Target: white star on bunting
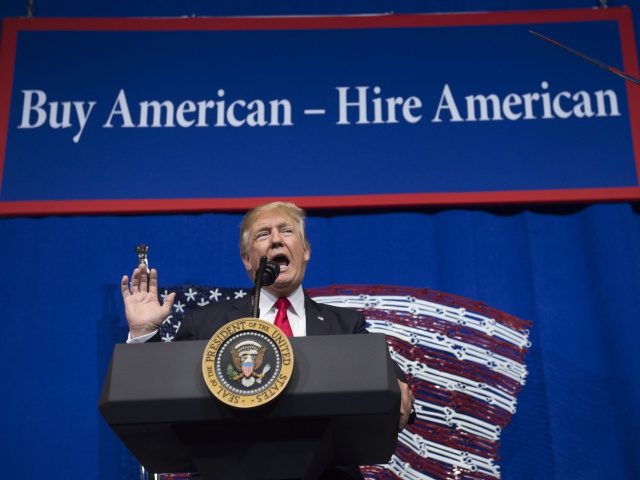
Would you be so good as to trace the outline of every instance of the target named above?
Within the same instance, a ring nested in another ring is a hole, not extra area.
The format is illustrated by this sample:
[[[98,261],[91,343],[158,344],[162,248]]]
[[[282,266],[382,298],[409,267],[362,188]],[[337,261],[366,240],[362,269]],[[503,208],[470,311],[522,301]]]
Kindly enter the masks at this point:
[[[198,292],[191,288],[190,287],[186,293],[185,291],[185,297],[188,303],[189,302],[194,301],[195,303],[196,299],[195,297],[197,293]]]

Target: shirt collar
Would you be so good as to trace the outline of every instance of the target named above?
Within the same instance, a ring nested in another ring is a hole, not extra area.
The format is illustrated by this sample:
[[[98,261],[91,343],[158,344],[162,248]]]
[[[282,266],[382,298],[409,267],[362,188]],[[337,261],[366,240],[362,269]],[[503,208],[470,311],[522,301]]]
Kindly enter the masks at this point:
[[[290,301],[293,312],[299,315],[304,311],[304,293],[301,285],[287,297]],[[271,310],[279,297],[262,288],[260,298],[260,311],[265,313]]]

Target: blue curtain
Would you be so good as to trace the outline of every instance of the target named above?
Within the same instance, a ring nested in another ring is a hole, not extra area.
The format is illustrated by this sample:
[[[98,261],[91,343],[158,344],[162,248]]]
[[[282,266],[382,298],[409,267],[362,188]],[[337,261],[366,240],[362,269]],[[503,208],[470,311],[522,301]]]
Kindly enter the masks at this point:
[[[313,249],[305,284],[310,287],[340,283],[380,283],[432,288],[477,299],[533,322],[528,381],[520,396],[514,422],[503,434],[501,461],[504,479],[637,478],[640,473],[635,436],[640,430],[640,387],[636,344],[640,333],[640,217],[637,206],[622,203],[571,207],[557,207],[312,213],[307,226]],[[2,471],[17,478],[36,478],[55,471],[54,478],[79,478],[121,479],[134,474],[132,460],[98,414],[96,404],[113,345],[127,337],[118,288],[119,278],[135,264],[134,246],[144,241],[150,245],[150,258],[164,285],[191,284],[248,285],[237,251],[236,240],[240,214],[177,215],[2,219],[0,223],[0,291],[5,292],[0,314],[6,331],[0,340],[3,428],[0,434]]]

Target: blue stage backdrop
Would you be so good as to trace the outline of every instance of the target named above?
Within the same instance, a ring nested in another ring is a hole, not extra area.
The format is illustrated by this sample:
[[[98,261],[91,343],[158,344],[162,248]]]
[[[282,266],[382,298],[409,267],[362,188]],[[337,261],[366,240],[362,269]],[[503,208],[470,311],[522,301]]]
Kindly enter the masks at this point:
[[[221,19],[7,20],[3,28],[0,124],[0,213],[129,212],[241,209],[273,196],[273,181],[279,182],[278,195],[307,207],[492,203],[639,198],[640,111],[628,107],[640,103],[640,91],[620,78],[534,36],[531,31],[542,33],[639,75],[630,9],[615,9],[442,15],[394,15]],[[242,178],[241,184],[220,178]]]
[[[187,200],[195,210],[200,201],[183,192],[205,191],[208,199],[235,186],[235,198],[294,196],[303,187],[277,175],[295,164],[309,189],[318,189],[318,151],[309,149],[310,164],[288,154],[306,143],[274,140],[285,127],[101,128],[122,88],[135,108],[144,100],[216,99],[219,87],[228,99],[262,98],[251,89],[271,78],[269,71],[257,69],[262,56],[240,66],[233,84],[224,82],[226,59],[212,54],[195,57],[196,45],[188,45],[175,57],[189,69],[219,69],[221,77],[202,79],[162,70],[155,47],[173,45],[166,38],[204,38],[213,32],[139,32],[132,28],[98,30],[88,19],[85,28],[55,32],[37,19],[32,25],[15,21],[15,69],[0,72],[7,143],[0,200],[5,215],[0,220],[0,316],[6,332],[0,337],[1,387],[0,471],[7,478],[97,479],[108,480],[137,479],[134,461],[99,415],[96,406],[113,345],[127,337],[119,290],[120,277],[134,267],[136,243],[149,243],[151,264],[159,269],[162,285],[215,284],[240,287],[249,285],[236,250],[240,212],[171,213],[116,215],[110,201],[118,201],[122,212],[131,201],[149,202],[148,191],[163,184],[158,211]],[[637,355],[640,332],[640,215],[638,203],[611,203],[398,208],[356,210],[347,203],[311,211],[307,229],[313,248],[305,286],[309,288],[335,284],[381,284],[431,288],[476,299],[532,322],[529,373],[512,424],[503,432],[499,465],[504,479],[640,479],[640,380]],[[404,162],[417,152],[393,143],[400,138],[421,142],[417,129],[441,146],[439,152],[466,152],[483,162],[474,169],[482,195],[506,178],[506,192],[518,190],[529,174],[550,188],[566,191],[601,188],[576,182],[604,181],[612,189],[635,188],[634,121],[640,103],[631,101],[639,89],[530,36],[531,27],[620,68],[628,66],[627,52],[637,44],[622,34],[619,10],[611,8],[602,20],[549,22],[541,12],[531,24],[445,26],[425,28],[425,41],[439,31],[451,41],[425,45],[433,56],[446,60],[446,68],[437,64],[393,65],[404,73],[395,80],[387,69],[362,70],[362,80],[338,83],[333,70],[316,71],[309,98],[329,98],[326,109],[335,108],[336,86],[380,86],[382,95],[421,96],[423,83],[438,87],[423,98],[422,121],[403,125],[335,125],[330,115],[293,117],[297,133],[322,152],[332,151],[325,130],[337,131],[353,149],[326,160],[332,179],[328,188],[351,187],[345,198],[368,189],[362,176],[375,177],[372,185],[409,185],[417,181]],[[458,102],[471,94],[543,92],[541,81],[549,82],[548,92],[613,90],[618,101],[620,116],[517,121],[431,122],[445,82]],[[397,2],[244,2],[111,2],[36,1],[37,15],[68,17],[153,15],[159,17],[183,15],[384,13],[398,8]],[[77,144],[74,127],[18,129],[24,90],[44,90],[48,101],[97,101]],[[546,7],[590,8],[595,1],[521,1],[441,2],[403,2],[403,13],[424,13],[426,9],[489,10]],[[99,66],[112,47],[129,60],[156,58],[148,84],[124,83]],[[378,36],[409,35],[410,28],[363,30],[371,40],[345,60],[344,72],[371,48],[385,45]],[[301,71],[290,65],[264,98],[280,98],[280,91],[298,91]],[[377,161],[348,176],[341,170],[362,148]],[[239,168],[245,143],[265,146],[250,153],[260,167]],[[215,162],[220,156],[229,159],[226,169],[190,171],[199,160]],[[25,216],[51,204],[50,212],[104,212],[100,215]],[[498,76],[486,49],[511,53]],[[23,14],[24,2],[0,5],[1,16]],[[538,163],[504,163],[509,151],[515,160],[543,152]],[[480,44],[484,29],[495,30],[495,43]],[[259,176],[266,180],[259,194],[246,187]],[[439,171],[429,171],[424,184],[439,186]],[[173,164],[153,163],[154,155],[173,155]],[[632,0],[630,10],[637,26],[640,1]],[[89,172],[90,184],[66,179],[72,177]],[[302,42],[307,29],[297,33],[287,50]],[[279,30],[247,32],[276,39]],[[93,95],[110,83],[114,88],[104,98]],[[463,140],[469,132],[480,143],[474,148]],[[521,52],[526,38],[535,46],[531,53]],[[416,49],[409,38],[398,52]],[[213,33],[244,39],[239,31]],[[525,82],[532,63],[539,70]],[[131,38],[126,51],[118,38]],[[222,132],[238,139],[219,141]],[[392,50],[378,58],[396,58]],[[65,67],[79,74],[65,76]],[[94,70],[83,78],[83,68]],[[0,54],[6,59],[6,42]]]

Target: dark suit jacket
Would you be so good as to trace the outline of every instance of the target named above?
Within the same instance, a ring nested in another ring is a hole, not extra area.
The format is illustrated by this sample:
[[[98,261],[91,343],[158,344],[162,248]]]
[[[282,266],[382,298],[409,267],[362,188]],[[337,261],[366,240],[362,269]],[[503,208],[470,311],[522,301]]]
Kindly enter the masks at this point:
[[[241,299],[213,304],[187,311],[177,332],[174,340],[209,340],[217,330],[230,321],[251,316],[251,296],[246,296]],[[307,336],[361,333],[367,333],[364,318],[360,311],[317,303],[305,295],[305,311]]]

